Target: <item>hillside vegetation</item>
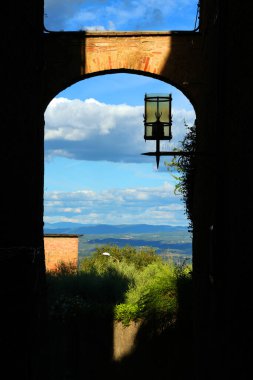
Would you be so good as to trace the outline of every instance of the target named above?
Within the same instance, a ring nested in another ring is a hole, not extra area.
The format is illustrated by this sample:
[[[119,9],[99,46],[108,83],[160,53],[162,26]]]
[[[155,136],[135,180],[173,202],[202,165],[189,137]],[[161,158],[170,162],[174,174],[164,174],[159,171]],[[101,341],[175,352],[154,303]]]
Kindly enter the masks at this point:
[[[101,362],[101,369],[110,367],[110,377],[112,369],[115,373],[122,375],[127,373],[132,376],[134,371],[141,368],[146,360],[150,356],[150,365],[146,367],[148,372],[154,370],[160,360],[166,361],[165,356],[169,354],[172,360],[171,367],[179,365],[177,356],[179,347],[184,346],[185,350],[190,351],[191,323],[192,314],[191,283],[191,266],[185,264],[177,265],[172,262],[164,262],[152,248],[146,248],[141,251],[129,246],[121,248],[117,246],[104,246],[97,248],[93,255],[82,260],[78,268],[61,263],[55,271],[47,273],[49,324],[52,333],[49,351],[55,362],[67,367],[57,377],[58,370],[53,369],[53,376],[55,380],[63,378],[65,371],[73,371],[77,364],[64,359],[66,352],[73,351],[73,346],[78,347],[78,351],[75,355],[88,358],[86,365],[94,364],[95,358]],[[134,354],[118,363],[114,363],[112,358],[113,342],[113,332],[112,327],[115,322],[122,323],[126,328],[130,323],[142,321],[142,327],[138,335],[138,348]],[[60,337],[60,344],[56,345],[57,333]],[[172,346],[168,347],[167,341],[168,336]]]

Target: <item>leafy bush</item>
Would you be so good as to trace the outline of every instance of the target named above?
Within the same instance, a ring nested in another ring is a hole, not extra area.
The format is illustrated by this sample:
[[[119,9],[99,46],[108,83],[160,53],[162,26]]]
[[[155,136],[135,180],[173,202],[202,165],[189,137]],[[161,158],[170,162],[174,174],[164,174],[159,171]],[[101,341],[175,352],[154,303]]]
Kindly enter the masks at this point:
[[[126,293],[124,303],[116,305],[115,310],[115,319],[120,320],[125,325],[129,324],[131,320],[136,320],[140,319],[151,320],[162,328],[163,328],[174,323],[176,319],[178,307],[178,283],[187,276],[191,272],[188,268],[181,266],[180,268],[176,265],[172,263],[170,264],[160,262],[162,263],[154,263],[150,264],[139,273],[135,279],[135,284],[130,287]]]
[[[49,294],[49,308],[51,318],[65,319],[83,316],[99,316],[113,315],[115,320],[121,321],[124,325],[128,325],[131,321],[144,320],[152,320],[159,328],[163,329],[176,322],[178,311],[178,300],[182,298],[182,293],[188,285],[191,277],[191,272],[189,266],[163,262],[153,249],[137,250],[132,247],[104,246],[97,249],[92,256],[81,261],[78,271],[70,266],[62,265],[55,271],[47,274],[47,279]],[[105,251],[110,252],[110,256],[102,256]]]
[[[77,271],[77,265],[72,262],[71,261],[67,263],[63,261],[60,261],[56,264],[55,269],[51,270],[49,270],[49,273],[53,274],[51,275],[55,275],[59,276],[64,275],[75,274]]]
[[[49,273],[47,276],[48,298],[49,310],[51,317],[62,318],[74,316],[71,310],[76,310],[80,314],[90,314],[92,310],[95,316],[99,310],[105,312],[105,314],[111,313],[115,303],[123,301],[124,297],[124,294],[128,288],[130,277],[129,277],[113,268],[108,268],[107,271],[100,273],[95,271],[84,273],[86,272],[80,272],[60,275]]]
[[[105,245],[97,248],[91,257],[87,257],[82,260],[79,265],[79,270],[84,271],[90,271],[95,269],[100,272],[107,270],[108,266],[112,266],[112,262],[117,263],[123,262],[126,264],[133,264],[137,269],[141,269],[149,264],[153,262],[158,262],[163,260],[156,254],[156,250],[150,247],[146,247],[141,249],[137,249],[134,247],[127,245],[121,248],[116,245]],[[103,252],[109,252],[111,256],[103,256]]]

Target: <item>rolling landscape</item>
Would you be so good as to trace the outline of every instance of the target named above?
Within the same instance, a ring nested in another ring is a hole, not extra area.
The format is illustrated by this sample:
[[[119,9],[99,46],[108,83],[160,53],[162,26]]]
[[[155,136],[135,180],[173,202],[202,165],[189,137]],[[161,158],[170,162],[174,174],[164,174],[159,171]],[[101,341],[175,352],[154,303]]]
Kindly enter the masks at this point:
[[[89,225],[65,222],[51,224],[45,222],[44,231],[45,234],[79,234],[79,261],[83,258],[91,255],[96,248],[101,246],[116,245],[120,247],[127,246],[132,246],[138,249],[145,247],[150,247],[154,248],[157,254],[161,256],[165,260],[172,260],[176,262],[186,261],[191,264],[192,256],[192,239],[187,227],[181,226],[157,225],[140,224],[132,225],[105,225],[107,224]]]

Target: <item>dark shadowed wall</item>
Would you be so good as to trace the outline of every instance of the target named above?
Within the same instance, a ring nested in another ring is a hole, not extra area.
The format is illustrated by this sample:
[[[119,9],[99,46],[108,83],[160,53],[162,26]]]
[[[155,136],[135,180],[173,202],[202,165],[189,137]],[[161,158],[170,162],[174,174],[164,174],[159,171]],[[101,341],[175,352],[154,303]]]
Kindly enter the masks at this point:
[[[193,103],[197,117],[197,149],[194,200],[193,270],[194,274],[194,338],[195,350],[194,375],[197,380],[216,378],[218,373],[222,379],[230,379],[233,375],[241,380],[246,379],[250,370],[252,331],[252,270],[249,264],[252,253],[252,174],[251,80],[252,23],[249,1],[201,0],[200,30],[190,38],[173,34],[166,37],[158,35],[159,41],[164,40],[164,50],[169,53],[159,66],[159,62],[154,63],[161,71],[154,72],[151,58],[141,54],[143,60],[137,68],[130,66],[131,54],[128,63],[121,62],[120,67],[108,59],[108,66],[102,68],[103,72],[132,70],[154,76],[175,85],[185,93]],[[1,42],[2,52],[0,64],[2,77],[1,88],[1,134],[0,243],[2,311],[1,340],[4,351],[3,362],[11,375],[16,373],[19,379],[44,379],[41,351],[43,340],[45,297],[44,277],[45,269],[43,239],[44,115],[45,105],[65,87],[90,75],[99,74],[99,67],[91,69],[91,62],[86,60],[97,42],[94,35],[59,33],[43,33],[43,0],[25,0],[0,5],[3,17]],[[134,40],[129,36],[124,36],[126,45]],[[173,70],[179,61],[182,70]],[[100,34],[100,38],[108,40],[108,36]]]

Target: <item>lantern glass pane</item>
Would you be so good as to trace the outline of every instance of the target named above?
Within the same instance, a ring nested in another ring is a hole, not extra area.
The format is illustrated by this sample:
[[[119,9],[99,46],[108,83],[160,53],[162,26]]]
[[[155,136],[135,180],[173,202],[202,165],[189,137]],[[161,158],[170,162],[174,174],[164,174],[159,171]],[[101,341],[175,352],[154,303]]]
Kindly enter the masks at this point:
[[[152,137],[152,129],[153,129],[151,125],[147,125],[145,129],[145,133],[146,137]]]
[[[157,103],[156,99],[152,100],[146,100],[145,115],[145,119],[147,123],[155,122],[156,121]]]
[[[170,106],[171,108],[170,99],[170,95],[164,94],[146,94],[145,99],[145,113],[146,121],[147,123],[151,122],[156,122],[157,120],[157,115],[160,116],[160,121],[168,123],[170,118]]]
[[[169,103],[169,99],[164,100],[160,101],[159,102],[159,114],[161,114],[160,121],[162,122],[169,123],[169,109],[170,105]]]
[[[170,136],[170,128],[171,127],[167,126],[162,127],[164,128],[164,137],[165,137],[169,138]]]

